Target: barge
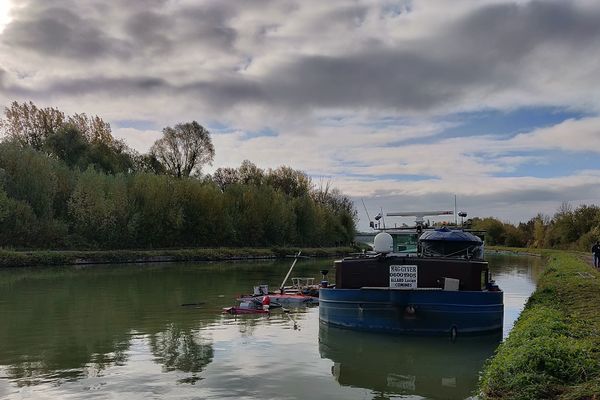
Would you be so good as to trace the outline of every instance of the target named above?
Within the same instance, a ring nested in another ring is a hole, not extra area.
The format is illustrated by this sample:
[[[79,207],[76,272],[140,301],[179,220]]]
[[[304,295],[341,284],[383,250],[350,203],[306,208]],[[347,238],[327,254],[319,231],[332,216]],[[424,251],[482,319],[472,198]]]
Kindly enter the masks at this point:
[[[374,252],[343,259],[335,262],[336,279],[334,286],[319,289],[319,317],[322,322],[339,327],[366,331],[421,335],[438,335],[477,334],[502,330],[503,323],[503,293],[491,279],[487,262],[483,258],[483,240],[474,233],[461,229],[429,229],[418,223],[412,230],[392,230],[378,233],[374,242]],[[413,251],[406,251],[411,247],[404,245],[416,240]]]

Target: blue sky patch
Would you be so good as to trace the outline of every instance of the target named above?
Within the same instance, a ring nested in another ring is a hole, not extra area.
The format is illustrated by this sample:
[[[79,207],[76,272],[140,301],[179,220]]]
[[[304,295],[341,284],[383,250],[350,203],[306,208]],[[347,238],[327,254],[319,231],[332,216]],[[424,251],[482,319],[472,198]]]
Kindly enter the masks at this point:
[[[265,128],[260,130],[254,131],[245,131],[244,139],[250,139],[260,137],[273,137],[279,135],[275,131],[269,128]]]
[[[575,155],[571,152],[567,152],[556,150],[551,151],[523,152],[504,154],[507,156],[529,156],[538,157],[542,159],[531,162],[526,162],[518,166],[514,171],[491,174],[495,177],[524,177],[547,178],[570,176],[582,170],[596,170],[600,168],[600,161],[597,153],[587,152],[579,152]]]
[[[343,174],[344,177],[360,179],[360,180],[381,179],[387,180],[406,181],[436,180],[440,179],[435,176],[430,175],[414,174]]]
[[[127,120],[119,120],[115,121],[116,125],[120,128],[132,128],[138,130],[161,130],[157,126],[155,122],[148,120],[137,120],[133,119],[131,120],[125,119]]]
[[[437,123],[449,123],[449,127],[436,134],[420,138],[409,139],[391,143],[393,145],[432,144],[446,139],[459,138],[465,138],[486,135],[496,136],[500,139],[509,139],[519,134],[558,124],[569,119],[578,119],[588,116],[588,114],[554,107],[527,107],[510,111],[492,110],[454,114],[437,119]]]

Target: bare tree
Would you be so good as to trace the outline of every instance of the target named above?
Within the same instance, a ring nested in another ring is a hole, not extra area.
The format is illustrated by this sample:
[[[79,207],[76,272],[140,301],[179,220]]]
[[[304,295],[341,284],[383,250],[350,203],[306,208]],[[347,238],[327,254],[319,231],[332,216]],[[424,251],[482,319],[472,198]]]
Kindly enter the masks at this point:
[[[190,123],[178,124],[173,127],[167,127],[163,129],[163,137],[155,142],[150,151],[164,167],[167,173],[179,177],[186,177],[191,175],[200,176],[202,167],[206,164],[211,164],[214,157],[215,151],[210,136],[210,132],[195,121]]]
[[[239,174],[237,169],[228,167],[223,167],[217,169],[212,176],[212,181],[223,191],[230,185],[234,184],[239,183],[240,179]]]

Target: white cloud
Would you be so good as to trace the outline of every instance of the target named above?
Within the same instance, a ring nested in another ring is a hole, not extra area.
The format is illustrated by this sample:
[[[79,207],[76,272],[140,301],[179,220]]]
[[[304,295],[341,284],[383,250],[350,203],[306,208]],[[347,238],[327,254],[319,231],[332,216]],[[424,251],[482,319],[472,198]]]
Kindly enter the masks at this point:
[[[555,149],[571,151],[587,151],[600,153],[600,117],[577,119],[570,119],[550,127],[537,130],[531,133],[520,135],[512,141],[515,146],[528,148],[541,149]]]
[[[118,128],[112,128],[113,136],[117,138],[122,139],[132,148],[141,153],[147,153],[154,142],[162,136],[161,131],[149,130],[140,130],[133,128]]]

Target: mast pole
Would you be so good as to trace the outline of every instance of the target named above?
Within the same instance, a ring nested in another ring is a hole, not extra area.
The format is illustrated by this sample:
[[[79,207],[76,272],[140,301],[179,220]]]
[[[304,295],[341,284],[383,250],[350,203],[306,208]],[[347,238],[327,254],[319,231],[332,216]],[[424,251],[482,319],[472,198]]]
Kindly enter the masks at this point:
[[[282,291],[284,290],[284,286],[292,271],[297,261],[301,254],[301,249],[295,256],[294,260],[280,287],[280,291]]]
[[[455,193],[454,198],[454,218],[455,226],[457,226],[457,197]]]

